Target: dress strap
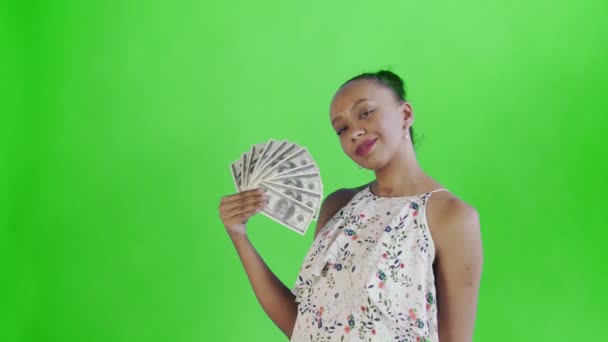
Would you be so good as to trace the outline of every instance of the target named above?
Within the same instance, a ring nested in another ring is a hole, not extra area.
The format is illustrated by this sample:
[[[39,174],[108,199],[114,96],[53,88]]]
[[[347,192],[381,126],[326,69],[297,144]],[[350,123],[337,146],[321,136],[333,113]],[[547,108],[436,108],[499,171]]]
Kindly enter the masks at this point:
[[[436,189],[428,192],[423,195],[422,200],[423,207],[426,207],[426,205],[432,194],[436,192],[443,191],[448,191],[448,190],[444,188],[439,188],[441,189]]]

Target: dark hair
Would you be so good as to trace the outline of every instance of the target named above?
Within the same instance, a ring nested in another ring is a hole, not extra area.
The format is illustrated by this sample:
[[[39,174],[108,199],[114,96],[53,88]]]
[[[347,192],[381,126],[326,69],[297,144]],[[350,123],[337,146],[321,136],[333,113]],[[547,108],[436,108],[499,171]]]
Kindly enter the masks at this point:
[[[379,84],[386,87],[390,89],[394,95],[397,101],[406,101],[406,94],[403,80],[396,74],[388,70],[381,70],[374,73],[363,73],[352,78],[345,82],[340,88],[352,81],[363,79],[368,79],[376,81]],[[414,147],[414,134],[413,128],[411,125],[409,128],[409,134],[411,138],[412,144]]]

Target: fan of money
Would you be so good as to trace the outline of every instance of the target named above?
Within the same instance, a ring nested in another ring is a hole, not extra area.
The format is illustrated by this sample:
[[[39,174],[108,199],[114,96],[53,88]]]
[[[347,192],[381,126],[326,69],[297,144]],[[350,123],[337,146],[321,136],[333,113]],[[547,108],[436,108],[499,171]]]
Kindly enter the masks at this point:
[[[323,197],[323,187],[319,170],[309,152],[304,148],[292,142],[285,140],[280,141],[271,139],[269,141],[252,145],[249,151],[242,154],[241,158],[229,164],[236,189],[240,192],[261,187],[267,189],[266,193],[269,197],[268,204],[260,212],[266,216],[304,236],[311,220],[317,220],[320,207]]]

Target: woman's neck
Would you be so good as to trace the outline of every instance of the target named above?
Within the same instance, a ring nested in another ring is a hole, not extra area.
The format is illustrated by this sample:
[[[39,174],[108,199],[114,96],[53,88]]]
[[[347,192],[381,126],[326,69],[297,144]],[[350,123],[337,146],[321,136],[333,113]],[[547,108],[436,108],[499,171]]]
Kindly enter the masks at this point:
[[[424,172],[419,166],[415,158],[408,161],[404,160],[397,160],[390,165],[387,165],[383,168],[375,171],[376,179],[370,183],[371,191],[379,196],[404,196],[415,195],[425,191],[429,188],[433,186],[433,182]]]

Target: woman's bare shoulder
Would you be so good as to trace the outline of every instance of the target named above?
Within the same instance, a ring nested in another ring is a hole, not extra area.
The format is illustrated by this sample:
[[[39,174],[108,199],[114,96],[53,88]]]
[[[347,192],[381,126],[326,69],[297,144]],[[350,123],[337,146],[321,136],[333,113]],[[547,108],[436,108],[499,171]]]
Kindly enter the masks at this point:
[[[320,230],[324,227],[328,220],[332,217],[342,208],[359,192],[365,188],[369,184],[365,184],[359,187],[349,188],[342,188],[338,189],[327,195],[322,204],[317,222],[314,236],[316,237]]]
[[[439,219],[448,219],[453,218],[454,214],[470,214],[477,211],[473,206],[450,191],[441,191],[435,193],[431,196],[432,200],[429,200],[428,207],[432,215]]]
[[[455,194],[449,191],[441,191],[434,193],[428,201],[427,206],[427,221],[430,220],[435,221],[437,224],[456,219],[460,217],[476,213],[476,209],[470,204],[460,198]]]
[[[358,193],[369,185],[369,183],[357,187],[349,188],[341,188],[336,190],[327,196],[324,202],[329,207],[333,208],[337,208],[336,211],[341,208],[345,205]]]
[[[474,224],[478,221],[478,213],[475,207],[451,192],[447,191],[440,191],[432,195],[427,204],[426,215],[427,224],[437,245],[437,249],[441,249],[441,245],[449,243],[451,235],[455,233],[455,230],[461,230],[464,226]]]

